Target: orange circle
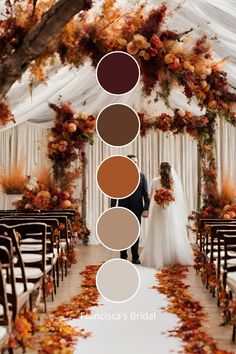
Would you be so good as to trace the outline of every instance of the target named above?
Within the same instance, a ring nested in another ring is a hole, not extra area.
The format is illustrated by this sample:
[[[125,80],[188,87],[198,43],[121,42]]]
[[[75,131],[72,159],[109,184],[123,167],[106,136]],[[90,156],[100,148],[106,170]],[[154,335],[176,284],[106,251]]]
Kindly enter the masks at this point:
[[[112,198],[118,199],[127,197],[133,193],[138,187],[140,178],[140,174],[137,166],[130,158],[120,155],[116,155],[108,158],[103,161],[98,168],[97,173],[97,183],[102,192],[108,196]]]

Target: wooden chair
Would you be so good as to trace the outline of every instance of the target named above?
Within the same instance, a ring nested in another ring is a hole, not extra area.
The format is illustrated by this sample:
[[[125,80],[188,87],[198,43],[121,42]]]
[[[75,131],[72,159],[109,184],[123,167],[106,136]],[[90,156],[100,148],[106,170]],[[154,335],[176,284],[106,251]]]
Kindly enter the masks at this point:
[[[13,249],[12,240],[9,238],[4,236],[0,236],[0,259],[2,266],[6,271],[6,290],[8,302],[10,305],[10,309],[12,312],[12,316],[13,322],[20,311],[24,306],[25,304],[29,302],[31,292],[33,287],[29,289],[22,283],[16,283],[14,271],[13,256]]]
[[[201,237],[204,237],[202,241],[201,240],[202,253],[206,262],[208,263],[206,277],[206,288],[209,288],[210,277],[211,278],[215,275],[219,281],[218,275],[219,276],[220,269],[218,263],[219,254],[221,256],[225,255],[223,250],[224,246],[223,241],[217,237],[217,232],[221,230],[232,230],[236,229],[236,221],[227,221],[221,218],[221,222],[218,222],[218,219],[209,220],[208,218],[203,220],[204,227],[208,226],[207,230],[203,231]],[[210,285],[210,290],[214,298],[216,288]],[[219,261],[221,261],[221,257]]]
[[[63,264],[59,259],[62,249],[67,247],[67,243],[61,240],[59,225],[59,221],[62,221],[61,219],[59,220],[55,217],[49,216],[37,215],[33,215],[28,215],[23,218],[21,217],[23,216],[17,217],[14,215],[10,216],[0,219],[0,221],[8,225],[32,223],[32,222],[43,223],[47,224],[47,242],[46,240],[47,247],[47,251],[46,258],[48,264],[51,264],[53,272],[53,278],[55,282],[54,291],[56,294],[56,285],[59,286],[59,280],[60,266],[61,264],[62,281],[64,270]],[[28,260],[33,260],[38,257],[33,255],[31,251],[34,251],[34,245],[26,246],[26,243],[32,242],[32,239],[29,238],[22,241],[25,245],[21,245],[21,249],[24,253],[22,254],[24,262],[28,262]],[[54,236],[56,232],[57,230],[57,237]],[[65,217],[63,217],[63,220],[65,222]]]
[[[208,235],[209,234],[205,233],[205,226],[207,225],[211,225],[224,223],[228,223],[235,222],[235,220],[230,221],[222,218],[200,218],[199,220],[199,224],[197,234],[196,242],[199,247],[200,251],[202,251],[204,250],[204,246],[208,246],[205,244],[207,243],[207,239],[205,239]]]
[[[50,273],[52,268],[51,265],[46,265],[46,235],[47,225],[42,223],[28,223],[24,224],[14,225],[9,226],[5,225],[0,225],[0,233],[5,232],[13,238],[17,239],[16,234],[16,230],[21,236],[21,240],[23,240],[30,237],[35,246],[37,246],[37,251],[34,253],[39,256],[38,261],[31,263],[25,267],[23,266],[25,270],[25,275],[28,283],[34,283],[34,289],[41,289],[43,294],[44,308],[46,313],[47,311],[46,292],[45,288],[45,284],[46,278],[48,273]],[[21,260],[23,264],[20,248],[18,244],[17,249],[19,260],[18,258],[14,268],[16,279],[22,280],[22,268],[18,262]]]
[[[11,318],[9,310],[7,298],[6,289],[5,279],[3,275],[1,262],[0,264],[0,349],[2,354],[5,352],[5,348],[7,344],[11,330]],[[9,353],[13,353],[13,352],[12,348],[11,350],[10,348]]]
[[[225,234],[232,236],[236,236],[236,227],[233,229],[223,229],[225,228],[216,231],[216,235],[218,240],[218,248],[217,252],[218,254],[216,258],[215,258],[213,262],[215,265],[217,269],[217,278],[221,280],[223,279],[224,268],[227,261],[227,265],[229,265],[236,266],[236,252],[232,250],[230,252],[227,248],[228,253],[226,255],[225,252]]]
[[[236,235],[229,235],[227,231],[222,237],[224,240],[225,259],[224,266],[223,285],[225,290],[227,291],[227,286],[230,290],[229,295],[230,298],[234,297],[235,299],[236,295],[236,265],[232,265],[229,261],[231,258],[232,253],[230,252],[236,252]],[[236,333],[236,327],[234,323],[233,327],[232,336],[232,340],[235,341]]]
[[[21,252],[20,252],[18,240],[14,229],[6,225],[4,225],[0,224],[0,235],[8,238],[11,239],[13,246],[13,260],[14,268],[19,268],[20,270],[21,277],[17,278],[17,283],[22,283],[21,287],[23,287],[24,291],[32,289],[32,283],[27,283],[24,262],[23,263]],[[1,242],[4,242],[3,238]]]

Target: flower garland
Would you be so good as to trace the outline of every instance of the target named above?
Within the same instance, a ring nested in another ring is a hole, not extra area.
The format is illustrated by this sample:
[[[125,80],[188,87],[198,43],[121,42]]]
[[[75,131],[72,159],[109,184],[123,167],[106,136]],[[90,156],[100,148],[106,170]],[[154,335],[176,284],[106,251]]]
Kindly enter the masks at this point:
[[[73,187],[71,183],[68,183],[72,178],[81,176],[81,169],[77,169],[71,165],[79,158],[83,169],[87,162],[85,149],[86,143],[93,144],[93,136],[96,123],[94,115],[80,114],[76,114],[72,109],[70,103],[64,103],[59,106],[50,103],[49,106],[56,114],[54,127],[49,131],[48,154],[49,160],[51,161],[54,178],[61,192],[62,189],[67,195],[67,199],[63,203],[62,207],[76,209],[78,209],[76,202],[73,198]],[[72,224],[73,231],[78,233],[84,244],[87,244],[90,233],[86,225],[86,221],[82,219],[81,215],[78,211],[76,214],[75,220]],[[74,258],[71,253],[70,256],[72,263]]]
[[[143,138],[150,130],[159,130],[163,132],[171,132],[174,134],[182,134],[186,133],[190,135],[191,138],[198,139],[206,134],[208,134],[209,130],[215,122],[215,118],[213,118],[213,114],[211,112],[207,111],[204,115],[200,116],[193,115],[191,112],[180,109],[175,109],[172,116],[163,112],[160,116],[149,118],[145,112],[139,113],[140,122],[141,124],[140,133]]]
[[[143,111],[139,115],[141,127],[140,128],[141,136],[145,136],[149,130],[159,130],[163,132],[170,132],[174,134],[182,134],[186,133],[190,135],[190,137],[197,140],[198,144],[199,156],[201,163],[203,198],[203,204],[201,212],[204,213],[210,213],[207,215],[212,215],[216,212],[216,208],[218,205],[218,193],[215,154],[215,131],[216,113],[207,110],[203,116],[194,116],[191,112],[180,109],[175,109],[173,116],[163,113],[159,116],[152,118],[148,117]]]
[[[79,159],[84,169],[87,161],[84,145],[89,142],[93,144],[93,135],[95,128],[95,116],[84,114],[76,114],[71,108],[70,103],[58,106],[54,104],[48,104],[56,113],[54,127],[50,129],[48,147],[48,157],[52,164],[53,177],[47,169],[43,169],[39,171],[39,175],[34,182],[30,181],[24,193],[23,198],[15,203],[17,209],[37,209],[41,210],[66,209],[71,209],[78,210],[78,201],[73,198],[74,190],[74,181],[81,177],[81,168],[73,167],[73,162]],[[72,231],[77,233],[84,244],[88,243],[90,232],[79,212],[77,211],[75,215],[75,219],[72,223]],[[71,252],[68,256],[73,264],[75,260],[74,256]]]
[[[62,104],[58,106],[54,104],[49,104],[49,106],[56,114],[54,127],[50,130],[48,146],[48,156],[52,163],[53,172],[55,179],[60,180],[65,176],[65,169],[70,170],[72,162],[76,161],[78,157],[83,165],[87,162],[85,151],[85,145],[88,141],[91,145],[93,142],[93,135],[96,123],[94,115],[80,114],[76,114],[71,108],[70,102],[67,104]]]
[[[177,83],[184,88],[184,93],[188,99],[196,97],[201,108],[205,107],[222,115],[231,123],[235,125],[236,116],[233,110],[233,106],[236,100],[236,95],[229,91],[230,86],[227,80],[227,74],[221,70],[221,62],[215,62],[212,58],[212,48],[205,35],[192,43],[190,48],[189,38],[185,35],[191,31],[180,33],[163,29],[163,25],[167,16],[167,4],[162,4],[159,8],[149,11],[142,4],[136,11],[125,13],[119,8],[115,7],[116,1],[112,0],[106,0],[103,5],[101,14],[94,15],[92,9],[85,13],[79,27],[76,20],[70,22],[63,30],[58,42],[59,55],[63,63],[79,65],[84,62],[84,57],[89,57],[95,66],[104,54],[117,50],[127,51],[136,58],[140,65],[143,85],[145,93],[149,95],[158,82],[160,86],[162,95],[167,102],[172,87]]]
[[[179,337],[184,343],[183,353],[199,354],[205,354],[209,353],[214,354],[233,354],[232,352],[221,350],[218,348],[213,338],[206,333],[203,326],[206,319],[206,314],[199,302],[194,300],[188,290],[189,286],[183,283],[183,281],[186,277],[188,271],[188,267],[178,266],[161,269],[163,270],[155,275],[160,285],[154,286],[152,287],[155,289],[165,295],[166,295],[169,300],[169,304],[165,310],[178,316],[180,320],[179,326],[174,330],[170,332],[170,335]]]
[[[60,305],[56,310],[52,311],[52,314],[44,320],[42,324],[37,324],[36,321],[38,314],[30,311],[27,308],[21,316],[19,316],[16,320],[14,327],[8,346],[15,349],[20,346],[26,349],[33,349],[37,348],[37,352],[41,354],[51,354],[55,353],[60,354],[72,354],[74,351],[74,346],[78,338],[88,338],[91,334],[83,329],[79,330],[75,329],[71,326],[66,324],[66,320],[73,318],[79,318],[81,314],[91,314],[91,307],[98,305],[99,294],[96,287],[96,274],[101,265],[89,265],[79,274],[83,277],[82,286],[83,290],[80,294],[72,298],[68,304]]]

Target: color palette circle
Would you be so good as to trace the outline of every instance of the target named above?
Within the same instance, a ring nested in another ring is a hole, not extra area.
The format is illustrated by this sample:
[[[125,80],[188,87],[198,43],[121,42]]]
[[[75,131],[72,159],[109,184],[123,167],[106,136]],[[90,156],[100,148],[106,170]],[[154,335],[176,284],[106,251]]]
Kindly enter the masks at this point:
[[[129,54],[125,52],[119,51],[114,51],[109,53],[102,57],[97,66],[96,71],[96,77],[99,84],[104,90],[110,94],[116,95],[120,95],[125,94],[129,92],[135,88],[139,81],[140,75],[140,69],[138,64],[134,57]]]
[[[117,146],[122,147],[127,145],[131,143],[137,136],[139,132],[140,126],[140,121],[138,115],[132,108],[127,105],[123,104],[116,103],[107,106],[100,112],[97,118],[96,123],[96,130],[100,138],[107,144],[113,146]]]
[[[114,258],[106,262],[102,265],[97,273],[96,278],[96,285],[99,292],[107,301],[119,303],[125,302],[133,298],[136,294],[139,288],[140,284],[140,278],[139,273],[134,265],[126,260]]]
[[[115,207],[107,210],[101,214],[97,222],[96,229],[97,236],[101,244],[109,250],[118,251],[124,250],[132,246],[137,240],[139,236],[140,232],[140,225],[139,221],[137,217],[133,212],[126,208],[120,207]]]
[[[125,198],[131,195],[137,188],[139,184],[140,178],[140,174],[139,170],[137,166],[130,158],[120,155],[114,155],[109,157],[102,161],[97,170],[97,184],[101,191],[108,197],[118,199]]]

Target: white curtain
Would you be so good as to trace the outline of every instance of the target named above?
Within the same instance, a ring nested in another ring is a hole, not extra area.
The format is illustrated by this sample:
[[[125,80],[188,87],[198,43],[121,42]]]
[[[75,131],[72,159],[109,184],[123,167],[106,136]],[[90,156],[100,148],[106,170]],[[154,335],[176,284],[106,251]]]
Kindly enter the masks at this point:
[[[28,123],[24,123],[16,127],[0,133],[0,170],[6,173],[12,169],[16,164],[20,165],[24,174],[27,175],[31,175],[35,173],[37,169],[48,164],[47,160],[45,159],[47,151],[47,128],[48,124],[44,125]],[[3,209],[4,203],[4,198],[3,193],[0,193],[0,209]]]
[[[168,161],[173,165],[183,181],[189,212],[196,209],[197,195],[197,157],[196,142],[188,138],[186,135],[176,136],[160,133],[153,132],[144,138],[138,137],[132,144],[127,147],[121,148],[113,148],[105,144],[95,135],[94,144],[87,148],[88,159],[87,172],[87,223],[92,232],[91,239],[91,243],[97,243],[95,232],[96,226],[96,222],[100,214],[109,207],[109,201],[107,197],[103,196],[96,184],[96,171],[98,166],[103,159],[109,156],[116,154],[126,155],[131,153],[137,154],[139,161],[140,170],[144,172],[147,178],[149,184],[152,179],[157,173],[157,168],[161,161]],[[15,162],[20,162],[26,175],[34,175],[38,168],[44,166],[47,162],[46,158],[47,146],[47,125],[39,127],[40,126],[30,123],[23,123],[16,127],[0,133],[0,144],[1,148],[0,159],[0,166],[5,172],[9,171]],[[81,191],[81,181],[79,181],[77,187],[76,195],[79,196]],[[1,192],[0,208],[3,209],[4,200],[3,195]],[[144,237],[146,224],[144,219],[142,234]]]
[[[88,160],[87,171],[87,223],[92,232],[91,239],[92,244],[97,242],[95,232],[96,222],[100,214],[109,207],[109,200],[101,193],[96,184],[96,171],[98,166],[103,159],[114,154],[119,154],[126,155],[131,153],[138,156],[140,170],[146,175],[149,185],[152,178],[156,175],[158,165],[163,161],[168,161],[173,165],[181,179],[183,184],[189,212],[196,210],[197,204],[197,149],[196,142],[185,135],[180,135],[174,136],[167,133],[160,133],[152,132],[144,138],[139,137],[129,146],[122,148],[113,148],[106,145],[96,136],[93,145],[87,147]],[[47,132],[48,124],[43,125],[28,123],[23,123],[16,127],[0,133],[0,168],[8,172],[15,162],[20,162],[26,175],[33,175],[38,168],[44,166],[48,163],[46,158],[47,150]],[[236,129],[227,123],[219,122],[217,132],[217,160],[219,183],[223,174],[230,174],[236,184],[236,154],[235,150],[236,138]],[[143,220],[142,233],[142,240],[145,236],[146,220]],[[81,191],[81,181],[79,181],[77,187],[77,191],[76,195],[79,196]],[[0,197],[0,209],[3,209],[3,195],[1,192]]]
[[[229,124],[223,122],[219,120],[218,123],[218,128],[216,134],[216,149],[218,173],[218,182],[220,186],[223,176],[230,178],[232,182],[236,185],[236,148],[235,150],[236,142],[236,127],[234,127]]]

